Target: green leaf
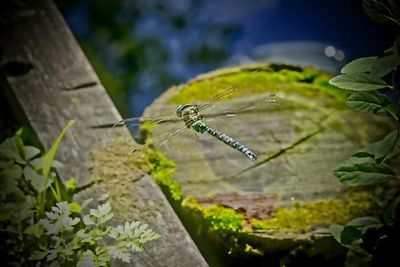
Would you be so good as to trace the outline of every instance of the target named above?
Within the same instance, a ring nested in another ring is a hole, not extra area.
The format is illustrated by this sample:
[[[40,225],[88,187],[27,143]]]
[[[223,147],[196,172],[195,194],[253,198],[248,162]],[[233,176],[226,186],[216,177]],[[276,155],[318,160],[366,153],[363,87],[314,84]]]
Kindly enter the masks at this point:
[[[394,131],[390,133],[381,140],[377,142],[368,145],[357,152],[352,156],[357,157],[367,155],[371,156],[378,162],[383,162],[391,158],[400,152],[400,133],[398,130],[394,130]]]
[[[83,223],[87,226],[97,225],[96,224],[96,219],[89,215],[85,215],[83,218]]]
[[[39,154],[40,152],[41,151],[37,148],[32,146],[24,146],[23,148],[24,150],[25,160],[29,160],[33,158]]]
[[[390,87],[386,82],[381,79],[365,73],[344,73],[346,74],[341,74],[329,80],[329,83],[337,87],[344,89],[358,91],[364,91],[375,90],[383,88]]]
[[[390,54],[378,58],[373,65],[371,71],[372,74],[377,77],[383,77],[396,68],[399,63],[397,60],[396,56],[394,54]]]
[[[394,200],[389,203],[386,207],[383,218],[385,223],[389,225],[393,225],[397,219],[398,222],[400,219],[400,196],[397,196]]]
[[[365,57],[356,59],[347,64],[341,69],[341,73],[363,73],[370,72],[372,68],[373,65],[378,57],[373,56],[371,57]]]
[[[0,144],[0,158],[11,159],[20,164],[25,164],[26,162],[23,158],[23,143],[21,138],[19,137],[13,136],[15,137],[9,138],[7,139]]]
[[[34,236],[37,238],[39,238],[43,235],[44,231],[43,227],[38,223],[31,225],[24,230],[24,233],[29,235]]]
[[[6,195],[7,194],[14,190],[17,186],[22,174],[22,168],[18,165],[13,165],[9,168],[5,169],[1,171],[0,176],[0,184],[1,192]]]
[[[95,256],[93,252],[89,250],[86,250],[86,251],[82,253],[82,255],[79,259],[76,266],[79,267],[96,267],[95,261],[94,260]]]
[[[21,178],[22,173],[22,169],[20,165],[14,164],[16,165],[13,165],[9,168],[5,169],[1,172],[1,176],[8,177],[6,178],[14,180],[16,181],[12,183],[15,184],[17,184],[19,179]]]
[[[14,163],[11,159],[3,159],[5,160],[0,160],[0,169],[7,169],[11,167]]]
[[[398,26],[400,26],[400,13],[399,9],[395,3],[391,0],[364,0],[363,2],[363,6],[366,13],[370,18],[379,23],[393,23],[397,25]]]
[[[377,218],[365,216],[366,217],[359,217],[352,220],[346,224],[346,227],[351,226],[351,227],[355,227],[361,231],[363,233],[364,233],[369,229],[375,229],[379,228],[383,226],[382,222],[378,219]]]
[[[100,267],[101,266],[109,266],[109,264],[108,264],[111,260],[112,259],[110,255],[108,255],[108,250],[106,246],[98,246],[95,248],[95,252],[97,257],[97,261]]]
[[[129,248],[122,246],[110,246],[108,247],[109,251],[108,252],[110,256],[114,259],[119,259],[124,262],[129,263],[130,263],[131,257],[130,253],[129,252]]]
[[[334,170],[334,174],[339,178],[342,183],[348,186],[360,186],[373,185],[386,182],[390,180],[396,176],[391,169],[382,163],[362,163],[360,164],[347,165],[345,164],[341,165]]]
[[[357,154],[357,156],[353,155],[353,156],[349,158],[343,163],[340,165],[348,165],[363,164],[372,163],[370,164],[376,163],[376,162],[372,156],[374,155],[366,154]]]
[[[349,245],[356,241],[357,240],[361,239],[363,235],[361,231],[355,227],[353,226],[345,226],[341,234],[340,240],[343,245]]]
[[[46,153],[44,156],[43,161],[43,176],[47,179],[49,175],[50,170],[52,166],[52,163],[54,159],[59,146],[68,129],[74,124],[74,120],[69,120],[64,128],[61,132],[52,146]]]
[[[31,260],[41,260],[45,258],[49,253],[49,251],[36,250],[38,251],[34,251],[29,258]]]
[[[29,163],[35,170],[38,170],[43,169],[43,157],[44,156],[40,157],[30,160]]]
[[[369,91],[367,92],[358,92],[354,93],[348,97],[346,101],[347,105],[356,111],[362,113],[372,113],[376,115],[394,116],[395,120],[397,118],[390,99],[385,95],[379,93],[375,91]]]
[[[64,231],[68,230],[69,231],[73,231],[75,225],[80,222],[80,218],[76,217],[74,218],[70,217],[71,211],[70,203],[69,205],[66,201],[63,201],[55,204],[57,205],[52,207],[52,212],[44,212],[47,218],[39,220],[39,222],[44,228],[48,232],[45,232],[49,235],[60,234]]]
[[[71,178],[72,179],[67,179],[69,180],[65,181],[65,186],[68,191],[72,191],[72,192],[76,190],[76,185],[75,180]]]
[[[50,179],[47,179],[47,184],[45,187],[45,180],[46,180],[44,176],[39,174],[29,166],[25,166],[23,173],[26,180],[29,181],[33,188],[38,192],[43,192],[52,184],[54,180],[52,176],[50,176]]]
[[[2,222],[10,219],[14,211],[14,209],[10,207],[7,207],[3,206],[1,207],[0,208],[0,222]]]
[[[80,213],[81,212],[81,208],[79,203],[75,202],[72,202],[71,204],[70,202],[71,212],[77,213]]]

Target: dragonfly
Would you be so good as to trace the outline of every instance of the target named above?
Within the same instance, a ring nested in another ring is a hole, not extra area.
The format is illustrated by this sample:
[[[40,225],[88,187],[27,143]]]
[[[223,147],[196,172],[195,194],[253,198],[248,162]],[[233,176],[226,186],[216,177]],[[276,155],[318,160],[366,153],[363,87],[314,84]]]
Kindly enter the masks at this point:
[[[186,133],[188,129],[196,134],[207,134],[222,142],[240,153],[252,161],[256,161],[258,157],[255,152],[240,142],[229,135],[222,132],[210,126],[207,121],[211,119],[224,119],[249,112],[255,109],[266,102],[276,102],[276,94],[268,94],[267,96],[235,106],[225,111],[215,113],[213,110],[218,106],[221,101],[233,96],[238,92],[238,87],[230,86],[220,92],[214,95],[209,102],[198,104],[189,103],[181,104],[176,107],[176,114],[156,118],[150,117],[144,117],[128,118],[120,120],[115,126],[124,126],[130,129],[140,127],[141,123],[149,122],[155,125],[160,125],[167,122],[177,123],[178,125],[173,129],[152,141],[152,146],[159,147],[167,145],[170,139],[179,138],[179,134]],[[141,148],[136,148],[131,152],[134,153],[141,151]]]

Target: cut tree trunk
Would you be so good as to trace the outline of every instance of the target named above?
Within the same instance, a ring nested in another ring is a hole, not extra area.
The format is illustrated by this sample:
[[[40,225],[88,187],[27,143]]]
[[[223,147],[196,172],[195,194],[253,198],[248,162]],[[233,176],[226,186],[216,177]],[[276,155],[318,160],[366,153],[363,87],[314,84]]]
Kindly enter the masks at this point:
[[[184,196],[195,198],[203,209],[215,204],[233,209],[243,215],[246,234],[232,233],[242,243],[261,250],[264,255],[279,253],[286,256],[300,247],[308,247],[305,252],[311,257],[321,257],[329,260],[333,255],[340,256],[343,252],[330,235],[328,228],[331,223],[345,223],[343,218],[349,218],[371,213],[373,204],[364,199],[371,207],[354,211],[340,210],[350,207],[356,195],[349,192],[333,174],[334,168],[362,147],[383,137],[393,129],[393,124],[386,118],[371,115],[365,116],[354,112],[344,104],[345,93],[328,85],[329,74],[308,68],[275,64],[260,64],[224,69],[201,76],[183,85],[172,87],[146,109],[144,117],[174,116],[178,104],[199,104],[213,100],[212,95],[227,95],[226,99],[219,99],[202,111],[206,124],[234,138],[252,150],[259,158],[255,161],[249,160],[246,156],[206,133],[196,135],[190,128],[183,134],[176,134],[157,148],[176,164],[175,182],[181,186]],[[295,216],[296,206],[298,213],[324,205],[325,209],[314,215],[316,221],[309,221],[306,217],[302,226],[296,229],[296,224],[302,223],[293,221],[293,225],[274,225],[261,230],[251,224],[254,218],[269,223],[267,219],[274,219],[278,209]],[[158,138],[184,125],[182,121],[168,123],[165,119],[153,129],[152,140],[156,145]],[[263,260],[265,264],[269,262],[267,255]],[[241,114],[233,114],[238,110],[243,110]],[[184,207],[181,215],[186,216]]]
[[[20,70],[15,70],[2,80],[2,89],[4,94],[9,96],[9,102],[13,98],[18,105],[44,147],[49,148],[69,119],[76,121],[62,142],[56,157],[64,166],[57,170],[64,179],[75,178],[78,188],[86,185],[87,189],[74,196],[76,200],[94,198],[93,206],[105,201],[110,201],[114,214],[114,223],[120,223],[126,220],[139,220],[150,225],[162,237],[146,245],[144,253],[136,253],[130,266],[208,266],[159,188],[151,178],[126,163],[130,151],[129,146],[134,143],[126,129],[115,129],[103,126],[112,125],[122,119],[54,4],[48,0],[27,1],[27,6],[34,11],[33,15],[1,27],[0,38],[0,45],[2,49],[2,63],[11,66],[19,66]],[[118,150],[118,142],[123,138],[126,142],[122,150]]]

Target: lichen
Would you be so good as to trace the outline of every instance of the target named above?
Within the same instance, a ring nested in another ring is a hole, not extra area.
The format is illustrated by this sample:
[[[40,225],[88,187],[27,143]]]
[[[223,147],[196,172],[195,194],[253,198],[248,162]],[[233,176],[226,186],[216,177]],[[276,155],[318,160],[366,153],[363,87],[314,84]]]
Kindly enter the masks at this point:
[[[136,158],[130,157],[131,149],[133,145],[132,139],[127,136],[122,136],[118,135],[107,143],[101,145],[93,150],[91,154],[91,165],[90,169],[91,173],[91,181],[94,183],[101,183],[105,180],[116,180],[123,181],[126,179],[132,180],[132,170],[137,164]]]

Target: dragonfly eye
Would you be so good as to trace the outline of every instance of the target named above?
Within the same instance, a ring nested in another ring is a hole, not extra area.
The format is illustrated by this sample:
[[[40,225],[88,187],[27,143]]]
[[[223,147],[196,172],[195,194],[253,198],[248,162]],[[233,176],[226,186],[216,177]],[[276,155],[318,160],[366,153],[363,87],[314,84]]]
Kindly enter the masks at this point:
[[[177,108],[176,113],[178,117],[182,117],[188,114],[186,113],[188,112],[184,112],[186,111],[188,107],[193,106],[189,104],[181,104],[183,105],[179,105]]]

